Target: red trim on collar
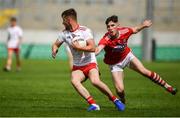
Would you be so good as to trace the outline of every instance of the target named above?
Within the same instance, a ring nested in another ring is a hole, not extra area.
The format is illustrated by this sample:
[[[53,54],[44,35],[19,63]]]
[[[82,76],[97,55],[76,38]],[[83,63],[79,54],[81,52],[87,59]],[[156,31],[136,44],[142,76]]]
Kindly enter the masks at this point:
[[[80,25],[79,27],[79,23],[78,25],[75,29],[70,31],[71,32],[73,32],[77,30],[78,28],[79,30]]]

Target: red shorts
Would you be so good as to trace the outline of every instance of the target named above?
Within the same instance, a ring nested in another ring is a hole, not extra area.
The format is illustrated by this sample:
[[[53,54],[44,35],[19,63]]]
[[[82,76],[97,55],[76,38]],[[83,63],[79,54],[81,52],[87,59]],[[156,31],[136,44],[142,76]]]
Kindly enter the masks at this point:
[[[12,51],[16,53],[19,53],[20,49],[19,51],[19,48],[8,48],[8,51]]]
[[[82,66],[74,66],[73,64],[73,68],[72,71],[79,70],[81,70],[84,74],[87,78],[88,77],[89,71],[92,69],[97,69],[97,64],[95,63],[89,63],[89,64]]]

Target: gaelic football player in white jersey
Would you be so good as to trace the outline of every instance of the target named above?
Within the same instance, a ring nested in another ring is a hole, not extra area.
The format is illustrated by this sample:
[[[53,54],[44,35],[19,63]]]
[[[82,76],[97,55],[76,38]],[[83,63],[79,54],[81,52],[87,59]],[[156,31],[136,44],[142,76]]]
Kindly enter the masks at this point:
[[[12,60],[13,53],[15,53],[16,57],[16,67],[17,71],[20,71],[21,67],[20,58],[20,45],[22,40],[23,34],[23,33],[22,29],[18,26],[17,25],[17,19],[14,17],[13,16],[10,20],[10,26],[7,31],[8,31],[7,47],[7,51],[8,53],[6,65],[4,68],[4,71],[9,71],[11,70]]]
[[[73,64],[71,76],[71,82],[76,91],[89,103],[88,111],[100,110],[99,104],[98,106],[95,101],[88,91],[83,85],[82,83],[86,78],[90,78],[89,79],[93,85],[106,95],[115,105],[119,111],[123,111],[125,108],[124,104],[118,99],[113,95],[111,91],[106,84],[105,84],[100,80],[97,65],[95,54],[95,45],[91,31],[89,28],[82,26],[79,25],[77,21],[77,14],[75,10],[73,9],[69,9],[64,11],[61,15],[63,20],[63,25],[65,26],[65,30],[60,33],[57,39],[53,45],[52,46],[52,57],[55,58],[57,52],[59,47],[64,43],[66,43],[69,47],[71,51],[73,58]],[[73,40],[75,38],[80,38],[86,40],[87,44],[85,47],[81,47],[78,42]]]

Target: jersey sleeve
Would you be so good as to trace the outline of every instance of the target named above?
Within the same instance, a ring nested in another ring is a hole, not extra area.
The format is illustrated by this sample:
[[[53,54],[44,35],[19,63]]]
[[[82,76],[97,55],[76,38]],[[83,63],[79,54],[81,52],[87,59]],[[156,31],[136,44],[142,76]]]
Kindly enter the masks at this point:
[[[65,40],[65,37],[63,32],[61,32],[58,34],[57,41],[62,42],[66,41]]]
[[[128,38],[129,37],[133,34],[133,32],[132,28],[126,27],[124,27],[121,31],[123,35],[124,35]]]
[[[103,38],[99,41],[98,45],[107,45],[107,39],[108,41],[107,36],[103,36]]]
[[[128,33],[129,35],[133,34],[133,29],[131,28],[126,28],[128,29]]]
[[[21,37],[23,37],[23,31],[20,27],[18,31],[18,36]]]
[[[93,39],[93,35],[91,30],[89,29],[87,29],[84,34],[85,40],[92,39]]]

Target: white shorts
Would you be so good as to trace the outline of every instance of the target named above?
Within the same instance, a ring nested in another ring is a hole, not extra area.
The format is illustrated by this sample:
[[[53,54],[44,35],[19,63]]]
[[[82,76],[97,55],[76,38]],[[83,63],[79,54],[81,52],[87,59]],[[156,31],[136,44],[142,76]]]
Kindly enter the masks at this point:
[[[127,56],[126,55],[125,59],[118,63],[113,65],[109,65],[109,67],[111,71],[112,72],[123,71],[123,69],[127,66],[129,66],[131,60],[135,57],[132,52],[129,52]]]

